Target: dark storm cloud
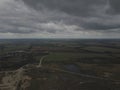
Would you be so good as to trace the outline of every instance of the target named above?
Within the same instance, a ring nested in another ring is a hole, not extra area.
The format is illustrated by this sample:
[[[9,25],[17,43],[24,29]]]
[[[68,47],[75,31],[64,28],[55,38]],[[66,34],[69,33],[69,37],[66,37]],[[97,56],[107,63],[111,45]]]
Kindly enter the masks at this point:
[[[117,20],[115,19],[114,20],[109,22],[109,23],[106,21],[109,19],[115,18],[115,16],[112,14],[116,14],[119,15],[120,13],[120,0],[23,0],[25,3],[26,4],[30,7],[34,8],[34,9],[39,11],[44,9],[45,8],[46,8],[51,11],[55,11],[54,10],[59,12],[63,12],[71,16],[71,21],[69,20],[64,20],[64,22],[68,22],[74,24],[79,23],[80,27],[85,28],[83,29],[94,30],[108,30],[120,28],[120,24],[118,23],[113,23],[113,21]],[[88,19],[84,20],[81,18],[92,18],[90,17],[95,17],[98,19],[96,20],[104,19],[103,22],[108,24],[104,24],[98,21],[94,21],[88,22]],[[72,19],[76,17],[77,17],[78,20]],[[118,19],[119,20],[120,16]],[[111,18],[108,18],[109,17]]]
[[[86,23],[82,25],[85,29],[94,30],[105,30],[118,29],[120,28],[120,24],[116,25],[117,24],[113,25],[106,25],[99,23]]]
[[[32,7],[37,10],[43,9],[43,7],[45,7],[52,10],[56,10],[67,13],[72,15],[79,16],[88,16],[92,14],[92,12],[91,12],[93,8],[91,8],[95,5],[100,5],[105,3],[105,0],[23,0],[25,3],[31,7]]]
[[[110,14],[120,14],[120,0],[109,0],[110,8],[108,11]]]
[[[105,35],[107,38],[107,34],[117,34],[119,37],[120,31],[120,4],[119,6],[120,2],[119,0],[0,0],[0,33],[25,34],[31,34],[35,33],[40,34],[44,36],[46,36],[49,34],[58,36],[57,35],[59,34],[64,36],[65,34],[69,34],[73,35],[73,37],[77,35],[85,37],[84,35],[88,36],[92,35],[97,37],[97,33],[101,35]],[[48,33],[45,35],[44,34],[44,33]]]

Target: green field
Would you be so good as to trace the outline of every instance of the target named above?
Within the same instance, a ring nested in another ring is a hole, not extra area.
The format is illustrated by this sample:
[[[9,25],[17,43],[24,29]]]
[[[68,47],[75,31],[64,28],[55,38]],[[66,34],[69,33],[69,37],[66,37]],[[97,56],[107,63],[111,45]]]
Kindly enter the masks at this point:
[[[91,51],[100,52],[107,52],[116,53],[120,53],[120,49],[111,48],[107,47],[95,46],[88,46],[84,48],[83,49]]]
[[[87,53],[78,53],[66,52],[68,53],[62,52],[57,52],[53,53],[50,53],[50,54],[46,56],[45,61],[48,62],[52,62],[52,61],[56,62],[60,62],[69,61],[67,62],[72,61],[76,61],[77,60],[78,62],[78,59],[81,60],[84,58],[100,58],[98,57],[107,58],[114,58],[112,56],[103,54]],[[40,56],[39,60],[41,58]]]

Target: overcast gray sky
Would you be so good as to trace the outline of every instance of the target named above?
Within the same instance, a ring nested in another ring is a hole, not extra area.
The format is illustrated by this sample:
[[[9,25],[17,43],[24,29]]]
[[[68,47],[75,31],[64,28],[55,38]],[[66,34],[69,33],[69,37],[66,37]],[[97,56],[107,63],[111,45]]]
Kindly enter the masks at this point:
[[[0,38],[120,38],[120,0],[0,0]]]

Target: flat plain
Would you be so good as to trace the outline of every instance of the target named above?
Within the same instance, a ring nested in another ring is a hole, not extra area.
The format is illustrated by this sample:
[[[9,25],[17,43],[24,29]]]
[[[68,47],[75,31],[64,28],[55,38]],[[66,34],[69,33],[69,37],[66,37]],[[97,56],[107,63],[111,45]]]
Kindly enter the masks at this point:
[[[4,40],[0,40],[0,90],[120,90],[120,40],[118,39],[10,39],[12,40],[2,39]]]

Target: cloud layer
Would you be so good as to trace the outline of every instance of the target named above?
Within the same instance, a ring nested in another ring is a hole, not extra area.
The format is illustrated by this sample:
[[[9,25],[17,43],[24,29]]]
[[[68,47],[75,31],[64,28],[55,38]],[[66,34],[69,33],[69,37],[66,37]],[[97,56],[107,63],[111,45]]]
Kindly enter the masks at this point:
[[[68,0],[1,0],[0,3],[0,38],[13,38],[11,37],[18,38],[22,37],[27,38],[32,38],[30,37],[37,38],[46,38],[50,37],[57,38],[63,38],[67,37],[68,38],[112,38],[120,38],[120,5],[119,7],[120,1],[118,0]]]

